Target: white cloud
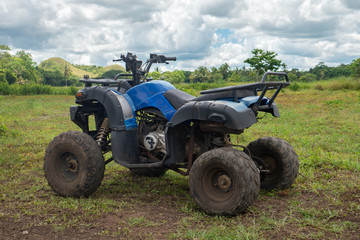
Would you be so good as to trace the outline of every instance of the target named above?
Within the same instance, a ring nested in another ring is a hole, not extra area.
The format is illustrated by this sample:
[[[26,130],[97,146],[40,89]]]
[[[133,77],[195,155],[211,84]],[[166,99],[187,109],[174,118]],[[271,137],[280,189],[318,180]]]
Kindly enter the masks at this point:
[[[3,0],[0,6],[0,44],[6,44],[15,49],[23,49],[33,54],[33,58],[38,62],[50,57],[59,56],[73,63],[105,65],[110,64],[113,58],[128,51],[136,53],[144,61],[150,52],[162,53],[178,57],[178,61],[172,64],[173,68],[193,69],[199,66],[218,66],[226,62],[233,66],[244,66],[244,60],[250,56],[252,49],[257,48],[273,51],[291,68],[312,68],[320,61],[328,64],[347,63],[360,56],[360,22],[359,18],[360,6],[356,1],[344,0],[291,0],[287,1],[275,0],[266,1],[258,0],[225,1],[207,0],[164,0],[160,1],[142,0],[90,0],[85,2],[78,0],[51,0],[47,1]]]

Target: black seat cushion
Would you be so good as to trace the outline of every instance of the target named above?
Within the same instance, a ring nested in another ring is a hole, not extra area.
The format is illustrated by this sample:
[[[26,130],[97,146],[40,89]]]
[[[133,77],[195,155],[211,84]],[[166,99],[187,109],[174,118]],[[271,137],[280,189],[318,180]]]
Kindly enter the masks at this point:
[[[255,96],[255,95],[254,91],[250,90],[226,90],[228,91],[217,92],[207,93],[202,95],[198,97],[193,99],[195,101],[205,101],[214,100],[229,99],[229,98],[238,100],[237,99],[249,96]]]
[[[173,89],[166,91],[164,94],[164,96],[170,103],[174,108],[176,110],[178,109],[186,103],[194,99],[194,96],[191,95],[187,93],[177,89]]]

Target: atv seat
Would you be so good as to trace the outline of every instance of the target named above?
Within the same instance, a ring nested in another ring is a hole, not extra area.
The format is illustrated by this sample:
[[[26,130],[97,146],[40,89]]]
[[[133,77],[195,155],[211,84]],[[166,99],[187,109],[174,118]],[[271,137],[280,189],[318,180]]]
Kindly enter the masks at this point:
[[[166,99],[168,100],[175,110],[177,110],[181,107],[186,103],[194,99],[195,97],[187,93],[177,89],[172,89],[167,91],[163,94]]]
[[[250,90],[244,90],[240,91],[240,90],[229,89],[224,91],[207,93],[201,92],[202,95],[192,100],[197,101],[201,101],[216,100],[229,99],[233,99],[236,101],[240,98],[246,97],[249,96],[256,96],[256,94],[254,91]]]
[[[276,89],[276,91],[273,95],[269,102],[269,108],[282,88],[287,86],[291,83],[287,82],[257,82],[259,83],[254,83],[242,85],[225,87],[207,90],[199,92],[203,95],[198,97],[194,97],[187,93],[177,89],[171,89],[164,93],[164,96],[176,110],[183,106],[186,103],[190,101],[205,101],[226,100],[230,100],[237,102],[239,99],[250,96],[258,96],[258,92],[262,92],[259,97],[258,104],[260,104],[265,95],[267,90]]]
[[[233,99],[236,101],[241,98],[249,96],[257,96],[256,91],[248,89],[243,89],[239,90],[232,87],[229,88],[220,88],[221,92],[216,89],[209,90],[200,92],[204,95],[197,97],[195,97],[187,93],[177,89],[168,90],[168,91],[164,93],[164,97],[168,100],[175,110],[177,110],[185,104],[190,101],[211,101],[227,99]],[[208,93],[206,92],[214,90],[216,91]]]

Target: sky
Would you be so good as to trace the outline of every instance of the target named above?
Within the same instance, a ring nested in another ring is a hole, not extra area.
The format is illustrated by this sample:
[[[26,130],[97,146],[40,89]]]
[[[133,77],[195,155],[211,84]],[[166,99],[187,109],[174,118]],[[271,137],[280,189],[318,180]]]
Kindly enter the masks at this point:
[[[34,61],[38,63],[52,57],[60,57],[74,64],[80,64],[104,66],[113,64],[112,60],[128,52],[136,54],[140,60],[146,60],[151,52],[177,57],[177,61],[168,65],[170,69],[193,70],[200,66],[217,67],[226,62],[232,67],[250,67],[243,61],[252,56],[251,51],[256,48],[276,52],[278,58],[287,64],[288,68],[307,69],[315,67],[320,61],[329,66],[336,66],[342,63],[347,64],[360,57],[360,1],[356,0],[220,0],[86,0],[0,0],[0,45],[6,44],[15,52],[21,50],[31,53]]]

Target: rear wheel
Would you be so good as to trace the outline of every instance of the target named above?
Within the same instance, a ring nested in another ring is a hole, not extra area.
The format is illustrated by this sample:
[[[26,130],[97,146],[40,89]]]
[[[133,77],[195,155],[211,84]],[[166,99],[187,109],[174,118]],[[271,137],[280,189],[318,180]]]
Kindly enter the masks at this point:
[[[105,166],[103,156],[100,148],[91,136],[81,132],[70,131],[68,132],[62,133],[53,139],[49,144],[45,152],[44,165],[45,176],[52,189],[59,195],[67,197],[86,197],[93,193],[100,185],[104,175]]]
[[[267,190],[278,189],[285,189],[290,187],[293,183],[297,177],[299,169],[299,162],[298,157],[295,151],[291,145],[285,141],[285,140],[273,137],[263,137],[265,138],[260,138],[250,143],[247,148],[250,152],[253,159],[258,165],[261,170],[265,170],[261,177],[261,189]]]
[[[195,162],[191,169],[189,177],[190,192],[197,204],[209,214],[228,215],[234,215],[245,211],[257,197],[260,185],[259,173],[253,161],[244,153],[238,150],[228,147],[224,147],[211,150],[202,154]]]

